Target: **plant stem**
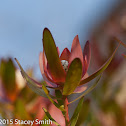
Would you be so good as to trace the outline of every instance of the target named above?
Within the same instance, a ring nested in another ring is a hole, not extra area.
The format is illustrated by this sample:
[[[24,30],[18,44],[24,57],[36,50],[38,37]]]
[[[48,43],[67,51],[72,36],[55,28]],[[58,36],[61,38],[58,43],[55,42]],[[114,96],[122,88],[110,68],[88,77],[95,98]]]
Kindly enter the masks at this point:
[[[66,96],[64,99],[64,107],[66,111],[65,116],[65,120],[66,126],[70,126],[69,122],[69,118],[68,107],[68,98]]]

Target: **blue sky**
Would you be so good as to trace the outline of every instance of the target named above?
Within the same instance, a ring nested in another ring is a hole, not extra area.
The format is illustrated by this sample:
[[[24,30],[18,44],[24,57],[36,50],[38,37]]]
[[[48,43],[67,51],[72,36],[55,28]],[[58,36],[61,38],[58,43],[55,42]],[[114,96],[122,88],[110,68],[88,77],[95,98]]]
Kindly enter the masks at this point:
[[[45,27],[48,27],[52,33],[57,45],[61,52],[66,46],[70,49],[72,42],[73,38],[78,34],[79,36],[81,45],[83,46],[88,38],[90,34],[90,30],[101,21],[105,19],[107,15],[111,10],[116,5],[118,0],[68,0],[62,0],[64,1],[56,0],[2,0],[4,1],[0,1],[0,58],[5,57],[5,58],[9,56],[17,58],[25,69],[28,67],[34,66],[37,70],[37,76],[40,76],[40,73],[38,64],[38,60],[39,52],[42,51],[42,32]]]

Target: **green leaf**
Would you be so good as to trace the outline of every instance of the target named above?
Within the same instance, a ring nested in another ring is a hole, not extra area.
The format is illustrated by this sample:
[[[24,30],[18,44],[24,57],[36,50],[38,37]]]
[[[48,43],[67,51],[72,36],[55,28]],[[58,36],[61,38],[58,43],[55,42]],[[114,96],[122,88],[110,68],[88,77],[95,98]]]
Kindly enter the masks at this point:
[[[108,66],[111,62],[116,52],[119,47],[120,44],[119,44],[111,56],[106,62],[99,70],[88,77],[86,79],[82,80],[81,81],[79,85],[81,85],[85,84],[93,79],[102,73]]]
[[[82,64],[79,58],[75,58],[70,65],[67,73],[66,79],[63,90],[63,95],[69,95],[73,93],[73,92],[79,84],[80,80],[81,80],[82,72]]]
[[[61,64],[57,50],[54,40],[50,31],[46,28],[45,28],[43,32],[43,45],[45,53],[48,63],[51,76],[55,82],[64,82],[65,80],[65,72]]]
[[[22,75],[26,81],[29,88],[33,89],[31,90],[33,91],[39,95],[47,98],[47,96],[43,90],[42,87],[42,85],[37,82],[29,77],[25,72],[16,58],[15,59],[17,63],[20,68]]]
[[[57,99],[57,101],[60,106],[64,106],[64,101],[62,99],[62,94],[60,90],[55,90],[55,94],[57,98],[61,98],[59,99]]]
[[[62,98],[62,94],[60,90],[55,90],[55,94],[57,98]]]
[[[72,117],[70,121],[71,125],[71,126],[75,126],[78,118],[79,116],[79,114],[83,104],[83,97],[82,97],[79,102],[76,108]]]
[[[84,92],[84,93],[74,100],[68,103],[70,104],[74,102],[83,97],[94,89],[98,83],[101,77],[101,75],[100,75],[94,84],[89,88],[85,91]]]
[[[51,116],[48,111],[44,108],[43,109],[46,115],[55,125],[60,126]]]

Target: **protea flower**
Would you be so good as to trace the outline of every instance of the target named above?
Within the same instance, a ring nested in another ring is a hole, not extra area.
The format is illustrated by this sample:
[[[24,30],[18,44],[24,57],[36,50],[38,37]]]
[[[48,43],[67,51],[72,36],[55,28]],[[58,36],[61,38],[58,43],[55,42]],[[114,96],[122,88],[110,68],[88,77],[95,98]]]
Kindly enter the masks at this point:
[[[79,93],[85,90],[86,90],[87,87],[85,86],[79,86],[80,81],[86,77],[87,77],[87,72],[90,61],[90,54],[91,56],[90,49],[90,45],[88,40],[85,46],[83,53],[80,45],[78,35],[74,38],[71,49],[71,53],[68,49],[69,48],[65,48],[61,54],[61,56],[58,47],[56,47],[54,40],[50,32],[47,28],[45,28],[43,34],[43,52],[40,53],[39,57],[39,61],[40,69],[44,79],[49,86],[58,87],[61,89],[63,89],[63,94],[66,95],[70,94],[74,91],[75,93]],[[69,94],[68,91],[66,94],[66,90],[70,90]],[[70,89],[68,85],[72,85]],[[80,87],[77,87],[78,86]]]

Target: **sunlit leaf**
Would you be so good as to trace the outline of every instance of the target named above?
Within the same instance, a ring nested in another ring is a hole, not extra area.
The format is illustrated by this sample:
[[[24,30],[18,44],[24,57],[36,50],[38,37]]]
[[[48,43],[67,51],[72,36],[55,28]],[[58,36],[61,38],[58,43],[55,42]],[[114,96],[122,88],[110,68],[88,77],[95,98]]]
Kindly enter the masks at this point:
[[[52,77],[55,82],[64,82],[65,80],[65,72],[61,64],[57,50],[54,40],[51,33],[50,32],[46,27],[43,32],[43,45],[46,57],[48,62],[50,73]]]
[[[46,115],[55,125],[60,126],[52,117],[49,113],[44,107],[43,109]]]
[[[74,102],[83,97],[94,89],[98,83],[101,77],[101,75],[100,75],[94,84],[85,91],[84,92],[84,93],[74,100],[68,103],[70,104]]]
[[[86,79],[82,80],[81,81],[79,85],[81,85],[85,84],[93,79],[102,73],[108,66],[111,62],[120,44],[119,44],[111,56],[106,62],[99,70],[88,77]]]
[[[66,76],[66,79],[63,90],[63,95],[68,95],[72,94],[74,90],[75,90],[79,83],[82,75],[82,64],[79,58],[75,58],[70,65]]]
[[[75,126],[79,115],[81,109],[83,104],[83,97],[82,97],[79,102],[76,108],[72,117],[70,121],[71,125],[71,126]]]

